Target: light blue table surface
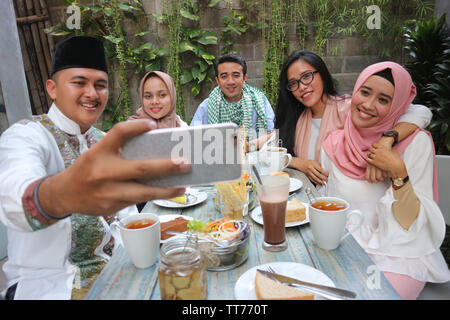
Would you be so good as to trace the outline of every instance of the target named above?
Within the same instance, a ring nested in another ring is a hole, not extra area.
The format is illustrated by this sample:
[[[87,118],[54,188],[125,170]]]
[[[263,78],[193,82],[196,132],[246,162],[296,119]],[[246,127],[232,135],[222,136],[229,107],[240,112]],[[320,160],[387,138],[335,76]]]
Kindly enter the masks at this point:
[[[233,270],[217,272],[208,271],[208,300],[235,300],[234,289],[235,285],[240,276],[253,267],[272,262],[294,262],[314,267],[328,276],[336,286],[354,291],[357,295],[356,299],[372,300],[377,299],[389,300],[401,299],[374,263],[352,236],[347,237],[337,249],[331,251],[323,250],[314,244],[309,224],[287,228],[286,233],[288,244],[288,249],[282,252],[270,252],[263,250],[261,246],[264,235],[262,226],[255,222],[247,215],[245,219],[251,226],[252,230],[249,245],[249,256],[246,262]],[[119,300],[131,299],[136,300],[161,299],[158,280],[158,273],[159,261],[153,266],[146,269],[137,269],[132,263],[124,249],[120,247],[116,251],[91,288],[85,298],[89,300]],[[152,212],[159,215],[168,214],[180,214],[203,220],[217,219],[221,217],[220,213],[215,210],[213,199],[213,193],[208,193],[208,199],[204,202],[195,206],[182,209],[170,209],[158,206],[152,202],[147,203],[142,212]],[[303,182],[303,187],[293,196],[304,202],[308,202],[304,191],[306,187],[311,187],[316,192],[313,186],[304,174],[296,170],[290,169],[284,169],[293,178],[297,178]]]

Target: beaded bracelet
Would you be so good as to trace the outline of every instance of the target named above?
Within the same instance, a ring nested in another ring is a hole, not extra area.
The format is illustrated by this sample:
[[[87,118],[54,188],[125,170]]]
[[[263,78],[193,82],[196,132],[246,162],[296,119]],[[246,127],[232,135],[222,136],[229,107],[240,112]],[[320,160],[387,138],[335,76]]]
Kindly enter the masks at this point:
[[[50,177],[51,176],[46,176],[42,178],[41,178],[36,185],[33,192],[33,197],[35,205],[38,210],[40,214],[48,220],[61,220],[66,218],[70,216],[71,214],[68,215],[64,217],[59,218],[51,216],[46,213],[45,212],[40,205],[38,198],[38,190],[41,183],[46,179]]]

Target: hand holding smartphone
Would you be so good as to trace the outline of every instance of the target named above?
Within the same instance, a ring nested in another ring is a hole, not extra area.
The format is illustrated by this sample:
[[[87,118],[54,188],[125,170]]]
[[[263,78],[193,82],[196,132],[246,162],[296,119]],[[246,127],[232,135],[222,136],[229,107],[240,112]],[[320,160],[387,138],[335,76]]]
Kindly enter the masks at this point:
[[[122,158],[129,160],[160,159],[186,159],[191,165],[191,171],[184,173],[148,178],[139,179],[138,181],[150,186],[163,187],[181,187],[210,184],[218,182],[235,180],[240,178],[242,169],[241,158],[242,149],[240,145],[239,128],[236,124],[230,123],[222,123],[224,124],[205,125],[190,127],[167,128],[154,130],[132,138],[126,141],[122,149]]]

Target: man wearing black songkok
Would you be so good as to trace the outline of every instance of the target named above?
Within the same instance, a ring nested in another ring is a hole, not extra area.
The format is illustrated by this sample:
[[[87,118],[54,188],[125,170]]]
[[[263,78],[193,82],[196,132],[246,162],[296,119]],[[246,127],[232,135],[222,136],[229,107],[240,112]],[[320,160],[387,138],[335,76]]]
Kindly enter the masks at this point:
[[[116,244],[109,231],[108,216],[115,214],[119,216],[138,213],[134,204],[154,199],[170,198],[184,193],[184,189],[168,188],[150,188],[134,181],[139,177],[166,174],[189,170],[188,166],[173,163],[170,159],[129,162],[120,157],[121,144],[128,138],[155,128],[147,119],[115,125],[107,135],[93,126],[103,111],[108,100],[108,82],[107,65],[102,42],[98,38],[82,36],[70,38],[57,44],[52,59],[51,79],[46,82],[47,92],[53,101],[48,113],[31,117],[13,125],[0,136],[0,196],[2,203],[0,207],[0,221],[8,227],[8,259],[3,268],[7,281],[6,299],[81,299],[110,256]]]

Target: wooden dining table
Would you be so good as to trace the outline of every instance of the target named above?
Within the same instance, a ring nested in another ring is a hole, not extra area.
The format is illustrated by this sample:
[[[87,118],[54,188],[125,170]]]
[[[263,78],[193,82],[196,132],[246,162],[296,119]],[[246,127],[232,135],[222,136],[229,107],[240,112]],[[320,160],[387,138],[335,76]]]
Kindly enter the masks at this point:
[[[293,262],[312,267],[320,271],[332,280],[335,286],[353,291],[357,295],[355,299],[368,300],[394,300],[401,299],[371,259],[352,236],[347,236],[338,248],[330,251],[319,248],[314,242],[311,229],[308,223],[299,226],[286,228],[286,238],[289,246],[285,251],[277,252],[270,252],[263,249],[262,244],[264,236],[263,226],[253,220],[249,213],[245,218],[246,222],[250,224],[251,230],[249,242],[249,252],[247,260],[236,268],[226,271],[207,271],[208,300],[235,300],[235,286],[237,281],[247,270],[260,265],[275,262]],[[159,259],[155,265],[145,269],[139,269],[134,266],[123,247],[119,247],[106,265],[85,297],[88,300],[161,300],[158,276]],[[147,203],[141,212],[150,212],[160,215],[175,214],[192,217],[196,219],[206,221],[218,219],[222,215],[216,210],[213,198],[215,189],[211,186],[199,187],[208,194],[207,200],[194,206],[176,209],[159,206],[152,201]],[[284,169],[291,177],[300,180],[304,185],[292,196],[304,202],[308,202],[305,191],[309,186],[315,196],[319,196],[317,191],[306,176],[302,172],[292,169]]]

